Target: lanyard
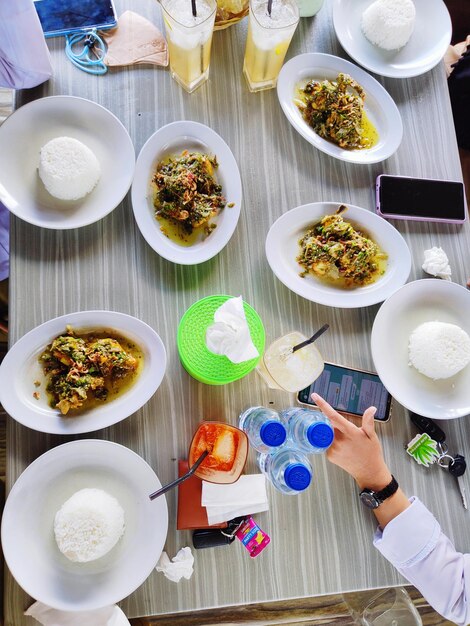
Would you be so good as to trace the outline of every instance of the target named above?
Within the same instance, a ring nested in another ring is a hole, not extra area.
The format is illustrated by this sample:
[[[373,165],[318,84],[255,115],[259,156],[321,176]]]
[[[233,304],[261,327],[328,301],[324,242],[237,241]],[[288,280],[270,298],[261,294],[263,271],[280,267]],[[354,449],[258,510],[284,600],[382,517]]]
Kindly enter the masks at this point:
[[[97,33],[95,29],[89,31],[66,35],[66,42],[65,51],[66,55],[73,64],[80,69],[88,73],[98,75],[104,75],[107,71],[107,67],[104,62],[104,58],[106,53],[106,47],[104,41]],[[80,44],[82,44],[82,48],[80,50]]]

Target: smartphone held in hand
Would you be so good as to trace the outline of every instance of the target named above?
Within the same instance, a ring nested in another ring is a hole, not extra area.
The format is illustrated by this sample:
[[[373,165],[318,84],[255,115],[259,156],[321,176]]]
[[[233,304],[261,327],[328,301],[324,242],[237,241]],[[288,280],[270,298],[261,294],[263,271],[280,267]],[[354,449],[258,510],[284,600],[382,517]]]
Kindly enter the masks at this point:
[[[374,405],[377,409],[375,416],[376,421],[385,422],[390,419],[392,398],[376,373],[346,367],[325,362],[325,366],[323,372],[317,380],[308,387],[299,392],[297,398],[299,403],[309,406],[316,406],[311,397],[312,393],[317,393],[322,397],[337,411],[347,416],[361,417],[366,409]]]
[[[376,212],[384,218],[394,219],[441,222],[461,224],[467,219],[467,211],[464,186],[462,182],[445,180],[423,179],[402,176],[380,175],[376,181]]]

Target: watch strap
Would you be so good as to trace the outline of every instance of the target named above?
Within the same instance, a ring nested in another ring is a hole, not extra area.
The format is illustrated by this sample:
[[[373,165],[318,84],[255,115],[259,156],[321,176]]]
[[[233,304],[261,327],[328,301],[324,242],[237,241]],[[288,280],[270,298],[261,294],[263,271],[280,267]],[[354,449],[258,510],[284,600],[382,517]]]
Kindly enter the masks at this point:
[[[392,478],[390,482],[386,487],[379,491],[374,492],[376,498],[382,502],[393,495],[397,491],[399,486],[397,481],[392,474]]]

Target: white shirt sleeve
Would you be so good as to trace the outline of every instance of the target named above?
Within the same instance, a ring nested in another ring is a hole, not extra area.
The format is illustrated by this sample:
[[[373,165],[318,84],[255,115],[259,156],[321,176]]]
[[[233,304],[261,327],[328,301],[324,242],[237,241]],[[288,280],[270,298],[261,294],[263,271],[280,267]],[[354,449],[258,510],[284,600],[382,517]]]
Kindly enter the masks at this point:
[[[32,0],[0,0],[0,86],[16,89],[30,88],[43,83],[51,77],[52,73],[49,51],[47,47],[41,25]]]
[[[383,531],[378,527],[374,539],[374,545],[398,570],[405,578],[417,588],[433,608],[446,618],[461,626],[465,626],[470,623],[470,555],[457,552],[450,540],[443,533],[438,522],[427,508],[416,498],[410,498],[411,506],[389,522]]]

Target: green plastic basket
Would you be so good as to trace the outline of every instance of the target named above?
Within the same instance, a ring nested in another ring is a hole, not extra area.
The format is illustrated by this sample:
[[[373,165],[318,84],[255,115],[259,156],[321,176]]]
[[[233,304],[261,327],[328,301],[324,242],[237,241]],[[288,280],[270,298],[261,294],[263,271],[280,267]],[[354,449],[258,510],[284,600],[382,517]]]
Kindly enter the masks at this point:
[[[224,385],[235,381],[243,377],[253,370],[259,361],[259,357],[237,364],[232,363],[226,356],[214,354],[207,349],[205,341],[206,330],[214,321],[214,313],[223,303],[232,297],[227,295],[214,295],[202,299],[193,304],[184,314],[179,324],[177,336],[177,343],[180,359],[187,372],[195,379],[206,384],[215,385]],[[265,339],[265,332],[261,319],[254,309],[244,301],[243,303],[244,309],[252,340],[260,355],[264,353]]]

